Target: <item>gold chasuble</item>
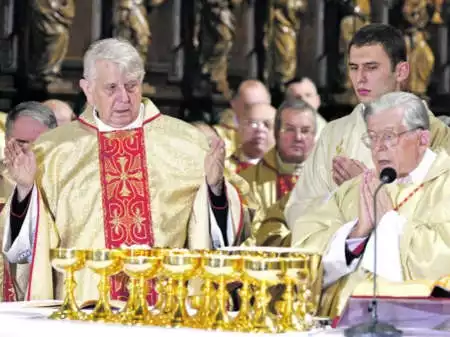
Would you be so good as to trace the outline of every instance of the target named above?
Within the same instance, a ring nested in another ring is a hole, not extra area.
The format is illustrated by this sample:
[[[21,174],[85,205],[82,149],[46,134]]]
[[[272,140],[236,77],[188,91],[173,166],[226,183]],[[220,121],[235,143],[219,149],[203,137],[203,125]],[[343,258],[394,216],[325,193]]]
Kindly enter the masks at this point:
[[[249,236],[242,245],[245,246],[259,246],[282,247],[291,247],[291,232],[287,226],[284,215],[284,209],[289,196],[289,194],[287,194],[268,208],[264,210],[260,209],[257,211],[251,224]]]
[[[251,192],[258,203],[259,207],[265,210],[275,203],[291,191],[297,181],[301,164],[291,164],[283,163],[279,157],[275,148],[275,147],[266,153],[259,163],[244,170],[238,173],[250,184]]]
[[[354,109],[352,113],[348,115],[328,123],[323,131],[319,140],[311,153],[305,163],[304,169],[295,187],[292,191],[291,196],[286,206],[285,214],[288,225],[292,227],[296,219],[298,218],[309,209],[324,202],[331,192],[335,190],[337,186],[332,177],[332,161],[335,156],[343,156],[360,161],[365,164],[368,168],[373,168],[373,164],[370,150],[365,146],[361,140],[362,135],[366,132],[367,128],[363,118],[363,104],[359,104]],[[430,122],[430,130],[431,134],[430,147],[433,151],[443,148],[450,151],[450,128],[437,118],[429,110]]]
[[[94,119],[92,108],[87,108],[77,121],[61,126],[43,135],[34,146],[38,168],[36,180],[22,231],[29,216],[36,216],[36,226],[32,241],[31,263],[6,263],[9,274],[5,276],[3,300],[25,299],[30,300],[62,298],[63,275],[52,270],[49,253],[50,249],[58,247],[83,249],[96,248],[118,248],[124,245],[146,245],[160,247],[203,249],[211,248],[211,242],[209,198],[204,169],[204,163],[209,147],[203,134],[185,122],[161,114],[149,99],[144,99],[141,111],[142,124],[132,129],[103,132],[99,131]],[[75,273],[77,285],[75,292],[77,300],[84,301],[98,298],[98,276],[87,268]],[[235,238],[239,238],[242,227],[242,207],[237,190],[226,181],[225,186],[232,229]],[[127,299],[126,279],[122,273],[111,280],[111,299]],[[10,202],[8,202],[0,217],[2,228],[9,222]],[[149,300],[154,302],[155,296],[152,292]]]
[[[450,158],[445,151],[441,149],[422,183],[402,185],[394,183],[385,186],[398,213],[406,219],[399,236],[399,272],[404,284],[409,285],[416,280],[420,286],[420,281],[437,280],[449,273],[450,247]],[[311,209],[297,220],[292,230],[292,245],[312,251],[317,251],[324,255],[330,250],[329,245],[336,232],[344,225],[358,218],[361,176],[344,183],[332,196],[328,202],[316,208]],[[342,277],[323,290],[320,310],[319,314],[332,317],[340,314],[348,299],[357,287],[363,285],[372,278],[372,273],[361,267],[361,260],[354,271]],[[393,284],[384,278],[380,276],[379,293],[392,293],[392,289],[383,289],[383,286]],[[408,296],[408,287],[401,288],[401,282],[395,282],[398,296]],[[384,238],[380,235],[378,239],[382,246]]]
[[[291,190],[295,185],[301,170],[303,164],[288,164],[282,162],[275,148],[272,148],[263,158],[258,164],[239,173],[249,183],[252,197],[258,205],[257,210],[251,225],[251,236],[245,241],[244,245],[249,246],[272,246],[277,247],[282,246],[289,247],[291,242],[291,233],[287,227],[283,212]]]

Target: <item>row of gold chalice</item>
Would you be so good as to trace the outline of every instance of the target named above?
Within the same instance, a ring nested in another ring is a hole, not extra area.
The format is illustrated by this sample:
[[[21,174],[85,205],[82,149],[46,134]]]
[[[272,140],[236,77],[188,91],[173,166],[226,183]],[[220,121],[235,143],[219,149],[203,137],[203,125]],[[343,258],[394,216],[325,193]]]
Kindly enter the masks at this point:
[[[60,309],[50,317],[54,319],[77,319],[93,321],[118,322],[129,324],[147,324],[163,326],[185,326],[206,329],[263,332],[276,332],[294,330],[308,330],[309,326],[307,316],[315,311],[314,291],[311,287],[311,282],[315,277],[314,272],[321,258],[316,254],[307,254],[294,250],[261,251],[242,249],[218,251],[192,251],[180,249],[129,249],[118,250],[99,249],[92,250],[55,249],[51,251],[52,265],[59,271],[65,272],[65,299]],[[77,306],[74,295],[75,284],[74,273],[85,266],[100,275],[99,290],[99,298],[93,311],[89,314],[83,313]],[[114,314],[108,301],[109,287],[109,277],[123,270],[129,277],[129,298],[124,308],[118,314]],[[203,280],[202,291],[196,295],[198,308],[196,314],[189,314],[186,303],[188,297],[186,282],[195,278]],[[229,312],[230,296],[226,284],[239,280],[242,284],[239,294],[241,305],[236,317],[231,317]],[[269,293],[270,286],[282,283],[285,288],[282,300],[275,315],[269,308],[271,297]],[[147,304],[148,280],[157,277],[156,287],[160,294],[158,301],[150,310]],[[251,306],[251,297],[255,302]]]

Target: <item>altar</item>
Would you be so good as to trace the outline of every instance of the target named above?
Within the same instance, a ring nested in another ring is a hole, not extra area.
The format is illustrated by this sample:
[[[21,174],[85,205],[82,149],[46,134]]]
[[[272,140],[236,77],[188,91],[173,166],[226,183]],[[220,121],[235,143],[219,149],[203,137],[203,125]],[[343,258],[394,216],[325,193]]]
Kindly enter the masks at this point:
[[[206,330],[183,328],[168,328],[148,326],[132,326],[124,325],[87,322],[69,321],[57,321],[48,319],[48,316],[56,309],[44,301],[32,302],[0,303],[0,336],[9,337],[26,337],[38,334],[47,337],[95,336],[122,337],[126,334],[135,337],[161,336],[170,337],[192,336],[194,334],[197,336],[209,336],[213,335],[218,337],[225,336],[248,336],[252,334],[248,333],[211,331]],[[290,332],[278,334],[256,334],[259,336],[271,336],[275,337],[280,336],[286,337],[295,336],[333,337],[344,336],[343,329],[333,329],[329,327],[318,328],[308,332]],[[428,329],[403,329],[405,337],[413,336],[420,337],[449,336],[449,331],[440,331]]]

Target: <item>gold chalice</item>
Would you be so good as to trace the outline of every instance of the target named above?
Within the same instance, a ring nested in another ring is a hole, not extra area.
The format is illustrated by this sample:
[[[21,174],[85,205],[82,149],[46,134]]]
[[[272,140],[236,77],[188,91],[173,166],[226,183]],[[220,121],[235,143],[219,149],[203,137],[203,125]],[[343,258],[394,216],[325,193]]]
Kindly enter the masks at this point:
[[[306,307],[300,304],[296,301],[297,295],[297,285],[299,284],[299,280],[305,280],[305,276],[307,276],[307,256],[292,256],[290,257],[282,257],[281,260],[283,267],[283,276],[285,287],[283,309],[281,312],[281,319],[279,323],[279,328],[282,332],[291,331],[304,331],[308,329],[307,325],[305,323]]]
[[[216,292],[216,303],[215,308],[209,317],[206,326],[208,329],[217,330],[231,330],[231,319],[228,313],[227,306],[229,302],[229,294],[226,287],[228,281],[232,281],[238,279],[240,272],[240,265],[242,260],[240,256],[231,254],[226,252],[221,252],[215,251],[204,257],[204,269],[206,278],[218,283],[218,288]]]
[[[279,284],[282,272],[282,264],[279,258],[270,257],[246,256],[244,259],[244,273],[250,278],[257,288],[255,295],[255,310],[251,328],[251,332],[259,332],[272,333],[277,332],[276,317],[270,312],[269,307],[270,297],[268,294],[268,286],[272,285]]]
[[[313,318],[317,313],[317,309],[320,298],[322,283],[321,255],[317,253],[305,251],[300,249],[292,248],[292,251],[282,255],[282,259],[285,267],[286,301],[290,303],[285,307],[293,314],[289,317],[287,312],[283,312],[283,317],[281,321],[283,328],[288,330],[298,330],[305,331],[310,329],[313,325]]]
[[[86,251],[86,265],[95,273],[99,274],[100,278],[99,285],[98,283],[99,298],[93,312],[87,316],[87,320],[93,321],[116,322],[118,317],[112,311],[109,301],[109,296],[110,288],[109,277],[121,271],[122,265],[122,254],[120,250],[114,249],[91,249]]]
[[[59,272],[65,273],[64,284],[64,294],[65,292],[64,300],[59,310],[51,314],[49,318],[57,320],[66,319],[76,320],[83,319],[84,315],[80,310],[76,302],[74,295],[74,291],[76,284],[74,277],[74,272],[83,268],[85,264],[85,251],[83,250],[60,248],[50,249],[50,258],[52,266]]]
[[[120,314],[122,322],[128,324],[153,324],[152,316],[148,308],[147,298],[148,290],[148,284],[147,280],[154,277],[160,268],[162,258],[157,256],[151,256],[151,250],[133,249],[126,251],[123,257],[123,270],[130,278],[129,284],[130,286],[129,293],[130,295],[126,305],[126,309]]]
[[[154,319],[154,325],[165,325],[170,319],[175,306],[175,281],[171,277],[167,277],[162,270],[156,280],[155,288],[157,293],[157,301],[152,309],[159,314]],[[177,248],[176,249],[164,248],[152,248],[152,256],[157,256],[161,257],[161,261],[163,261],[164,257],[168,255],[173,251],[178,253],[183,252],[187,253],[190,250]]]
[[[163,257],[163,271],[166,276],[173,279],[175,282],[174,286],[175,294],[175,302],[173,305],[172,311],[163,324],[171,327],[188,326],[192,326],[195,324],[191,320],[186,308],[187,289],[185,283],[194,276],[200,265],[200,255],[198,254],[187,251],[173,251]]]

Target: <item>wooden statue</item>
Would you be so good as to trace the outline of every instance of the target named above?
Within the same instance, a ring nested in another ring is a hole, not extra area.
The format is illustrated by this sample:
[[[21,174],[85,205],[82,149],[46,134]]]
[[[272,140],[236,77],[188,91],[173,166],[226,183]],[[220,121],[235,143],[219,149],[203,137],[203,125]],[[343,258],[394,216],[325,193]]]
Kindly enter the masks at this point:
[[[241,4],[241,0],[197,0],[196,4],[197,8],[197,14],[194,37],[194,45],[198,51],[201,75],[202,79],[209,81],[212,87],[212,92],[221,93],[226,99],[231,99],[231,93],[228,81],[228,63],[229,55],[234,41],[235,33],[235,17],[233,11],[234,7]]]
[[[340,27],[340,36],[339,45],[340,53],[342,56],[342,60],[343,74],[345,74],[343,83],[342,83],[344,90],[352,90],[352,85],[349,78],[348,73],[347,65],[348,61],[348,52],[349,44],[353,37],[356,32],[362,27],[371,23],[370,16],[371,18],[371,5],[370,0],[356,0],[354,8],[354,12],[346,16],[341,20]]]
[[[297,35],[300,28],[301,19],[300,15],[306,12],[308,4],[308,0],[269,0],[269,16],[265,26],[265,39],[264,44],[266,48],[266,53],[264,69],[264,73],[265,81],[269,87],[284,92],[285,84],[295,78],[297,66]]]
[[[113,22],[113,36],[123,38],[131,42],[139,52],[145,64],[147,59],[148,48],[151,42],[151,32],[148,19],[148,12],[146,4],[144,0],[116,0],[115,4]],[[150,6],[158,6],[166,0],[150,0]]]
[[[62,80],[60,76],[61,65],[67,53],[69,41],[69,30],[72,24],[75,13],[75,5],[74,0],[31,0],[31,16],[32,22],[30,28],[30,53],[33,57],[32,69],[29,76],[30,83],[32,87],[40,89],[45,89],[49,91],[58,91],[71,88],[71,84]]]
[[[433,53],[427,42],[427,33],[425,29],[430,22],[427,6],[428,0],[404,0],[403,10],[403,15],[409,26],[405,31],[405,36],[408,52],[408,58],[410,65],[410,73],[408,89],[417,95],[422,96],[426,95],[427,90],[434,66],[435,58]]]

